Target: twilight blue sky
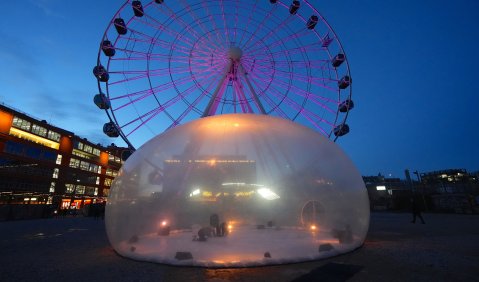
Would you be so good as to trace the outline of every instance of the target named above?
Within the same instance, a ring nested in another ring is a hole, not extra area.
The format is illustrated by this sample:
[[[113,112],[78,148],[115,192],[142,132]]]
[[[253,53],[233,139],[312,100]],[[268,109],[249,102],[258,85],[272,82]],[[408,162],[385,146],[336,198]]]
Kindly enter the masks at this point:
[[[338,35],[347,53],[353,79],[353,96],[356,106],[347,119],[352,131],[337,142],[352,159],[363,175],[375,175],[379,173],[404,178],[404,168],[423,172],[451,168],[465,168],[469,171],[479,170],[479,87],[477,83],[479,59],[479,1],[473,0],[444,1],[382,0],[317,1],[311,0],[313,4],[329,22]],[[120,140],[107,138],[101,131],[103,123],[107,121],[106,115],[93,104],[92,99],[98,90],[91,70],[95,64],[100,41],[109,21],[122,4],[122,0],[97,1],[33,0],[18,0],[1,3],[4,12],[0,20],[0,101],[36,117],[73,132],[94,142],[123,144]]]

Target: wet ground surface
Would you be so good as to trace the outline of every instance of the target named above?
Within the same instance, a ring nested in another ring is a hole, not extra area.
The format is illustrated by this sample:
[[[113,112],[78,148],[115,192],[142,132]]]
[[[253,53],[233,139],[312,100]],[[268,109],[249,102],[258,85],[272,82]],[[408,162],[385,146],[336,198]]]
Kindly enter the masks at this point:
[[[362,247],[350,253],[320,261],[276,266],[230,269],[211,269],[188,267],[176,267],[144,262],[134,261],[117,255],[108,243],[103,221],[84,217],[5,222],[0,222],[0,281],[193,281],[358,281],[479,281],[479,215],[431,214],[423,214],[427,224],[412,224],[410,214],[398,213],[373,213],[367,239]]]

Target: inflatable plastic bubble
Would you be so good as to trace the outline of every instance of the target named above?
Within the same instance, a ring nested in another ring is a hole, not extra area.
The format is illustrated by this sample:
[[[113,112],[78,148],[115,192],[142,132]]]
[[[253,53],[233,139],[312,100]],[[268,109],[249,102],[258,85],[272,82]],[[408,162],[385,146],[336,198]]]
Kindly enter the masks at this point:
[[[106,228],[110,242],[119,254],[133,259],[179,265],[191,265],[215,267],[250,266],[297,262],[324,258],[351,251],[362,245],[369,227],[369,201],[362,178],[353,164],[337,145],[322,135],[308,128],[290,121],[264,115],[242,114],[231,114],[202,118],[174,128],[150,140],[135,152],[124,164],[118,176],[113,182],[106,210]]]

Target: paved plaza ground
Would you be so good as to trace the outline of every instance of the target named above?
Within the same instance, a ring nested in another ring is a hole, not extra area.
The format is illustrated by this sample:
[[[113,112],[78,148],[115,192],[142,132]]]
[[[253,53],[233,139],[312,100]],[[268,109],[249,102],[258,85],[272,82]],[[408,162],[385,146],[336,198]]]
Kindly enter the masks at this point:
[[[230,269],[211,269],[187,267],[176,267],[144,262],[139,262],[118,256],[110,246],[106,236],[103,220],[82,217],[0,222],[0,281],[218,281],[384,281],[479,281],[479,215],[433,214],[423,214],[427,224],[410,224],[411,215],[406,213],[372,213],[369,233],[364,246],[353,252],[325,260],[303,263],[276,266]]]

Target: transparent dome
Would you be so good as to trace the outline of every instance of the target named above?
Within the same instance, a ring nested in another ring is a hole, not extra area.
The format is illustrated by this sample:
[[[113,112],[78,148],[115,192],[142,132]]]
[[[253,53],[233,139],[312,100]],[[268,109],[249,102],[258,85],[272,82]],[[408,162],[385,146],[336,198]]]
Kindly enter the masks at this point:
[[[353,250],[362,245],[369,227],[369,201],[361,176],[351,161],[336,144],[317,132],[291,121],[264,115],[242,114],[231,114],[202,118],[174,128],[150,140],[140,148],[126,161],[112,186],[106,210],[106,228],[110,242],[119,254],[133,259],[179,265],[191,265],[215,267],[250,266],[296,262],[325,258]]]

